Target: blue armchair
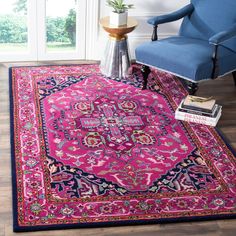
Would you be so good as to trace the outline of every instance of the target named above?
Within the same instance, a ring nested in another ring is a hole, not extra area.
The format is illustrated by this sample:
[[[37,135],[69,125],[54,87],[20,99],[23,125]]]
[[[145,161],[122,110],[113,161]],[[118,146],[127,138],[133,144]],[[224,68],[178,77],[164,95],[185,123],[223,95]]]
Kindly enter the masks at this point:
[[[150,72],[150,66],[162,70],[169,72],[182,78],[187,80],[189,85],[189,91],[192,95],[196,91],[198,82],[207,79],[214,79],[229,73],[233,73],[234,81],[236,86],[236,0],[191,0],[190,4],[175,12],[170,14],[154,17],[148,20],[149,24],[153,25],[153,30],[152,41],[144,43],[138,46],[135,51],[136,61],[143,65],[142,70],[144,81],[143,88],[145,89],[147,85],[147,78]],[[158,41],[157,30],[158,24],[161,24],[174,21],[183,18],[178,36],[166,38]]]

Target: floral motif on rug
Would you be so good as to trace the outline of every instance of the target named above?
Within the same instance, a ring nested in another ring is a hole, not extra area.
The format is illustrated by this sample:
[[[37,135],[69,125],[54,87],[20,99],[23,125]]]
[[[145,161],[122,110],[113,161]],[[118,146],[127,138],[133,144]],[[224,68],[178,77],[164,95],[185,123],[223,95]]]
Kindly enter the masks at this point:
[[[101,75],[98,65],[72,65],[66,66],[11,67],[12,152],[13,164],[14,231],[67,228],[97,225],[109,225],[187,220],[231,217],[235,216],[236,192],[235,156],[214,128],[203,125],[178,121],[174,117],[174,112],[181,100],[187,93],[181,83],[169,74],[153,71],[149,79],[150,90],[141,90],[142,77],[137,66],[133,67],[134,74],[121,81],[114,81]]]

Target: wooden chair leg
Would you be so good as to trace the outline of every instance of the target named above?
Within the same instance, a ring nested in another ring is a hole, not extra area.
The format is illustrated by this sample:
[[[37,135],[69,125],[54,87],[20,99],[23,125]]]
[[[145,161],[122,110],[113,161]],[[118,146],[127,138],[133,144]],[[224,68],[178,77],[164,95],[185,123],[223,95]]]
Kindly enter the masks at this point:
[[[235,71],[233,72],[232,72],[235,86],[236,86],[236,71]]]
[[[147,88],[148,78],[149,75],[151,71],[149,67],[145,65],[143,65],[141,69],[142,74],[143,78],[143,85],[142,90],[145,90]]]
[[[187,87],[190,95],[194,95],[198,89],[198,83],[194,83],[189,81],[185,82],[187,83]]]

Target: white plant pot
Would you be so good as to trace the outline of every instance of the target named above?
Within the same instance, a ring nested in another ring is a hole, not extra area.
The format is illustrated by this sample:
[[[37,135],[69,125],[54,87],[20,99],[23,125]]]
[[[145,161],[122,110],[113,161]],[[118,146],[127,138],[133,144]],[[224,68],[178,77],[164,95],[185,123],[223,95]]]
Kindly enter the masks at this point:
[[[120,26],[128,24],[127,23],[128,13],[127,11],[123,13],[120,13],[110,12],[110,25],[116,26]]]

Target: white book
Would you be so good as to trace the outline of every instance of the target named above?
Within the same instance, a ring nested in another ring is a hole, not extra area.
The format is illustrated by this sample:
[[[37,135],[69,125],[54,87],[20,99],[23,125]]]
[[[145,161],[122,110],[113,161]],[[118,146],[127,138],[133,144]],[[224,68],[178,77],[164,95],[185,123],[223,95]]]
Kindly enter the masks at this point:
[[[222,106],[220,106],[220,109],[217,116],[215,117],[209,117],[202,115],[193,114],[182,112],[177,109],[175,113],[175,117],[176,119],[185,121],[190,122],[198,123],[212,126],[216,126],[216,125],[219,120],[221,116],[222,110]]]

